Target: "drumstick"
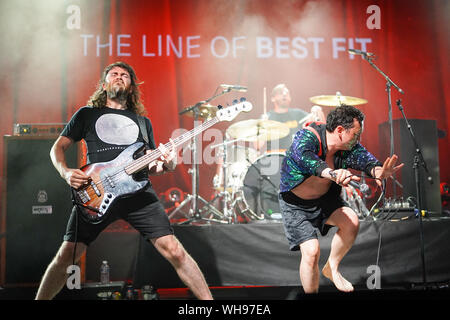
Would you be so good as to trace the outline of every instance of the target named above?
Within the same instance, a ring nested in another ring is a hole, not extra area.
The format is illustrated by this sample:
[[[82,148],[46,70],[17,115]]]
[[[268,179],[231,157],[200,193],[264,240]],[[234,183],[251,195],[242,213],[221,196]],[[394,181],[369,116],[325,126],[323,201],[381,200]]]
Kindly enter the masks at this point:
[[[263,100],[263,109],[265,115],[267,111],[267,102],[266,91],[266,87],[264,87],[264,90],[263,95],[264,93]]]
[[[267,112],[267,102],[266,87],[264,87],[263,94],[263,114],[261,118],[267,120],[268,117]]]

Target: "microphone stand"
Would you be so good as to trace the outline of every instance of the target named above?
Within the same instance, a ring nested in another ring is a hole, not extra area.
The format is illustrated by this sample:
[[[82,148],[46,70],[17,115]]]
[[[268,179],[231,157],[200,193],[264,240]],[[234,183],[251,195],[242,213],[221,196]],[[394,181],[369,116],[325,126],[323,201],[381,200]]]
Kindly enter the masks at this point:
[[[412,128],[407,119],[405,115],[403,105],[402,107],[400,98],[397,102],[398,107],[402,114],[405,121],[411,137],[414,144],[416,154],[414,155],[413,170],[414,168],[417,204],[416,204],[418,212],[419,226],[421,249],[422,276],[423,284],[426,290],[427,286],[426,274],[425,261],[425,256],[423,231],[422,214],[422,204],[420,192],[420,166],[423,167],[428,176],[427,180],[433,185],[433,181],[431,175],[430,175],[425,161],[414,134]]]
[[[361,55],[367,62],[385,78],[386,82],[386,90],[388,98],[388,114],[389,118],[390,136],[390,156],[394,155],[394,141],[393,124],[392,112],[391,89],[393,85],[402,95],[405,92],[400,88],[381,70],[372,62],[374,56],[370,56],[366,53]],[[396,197],[396,182],[395,175],[393,175],[393,194],[394,200]]]

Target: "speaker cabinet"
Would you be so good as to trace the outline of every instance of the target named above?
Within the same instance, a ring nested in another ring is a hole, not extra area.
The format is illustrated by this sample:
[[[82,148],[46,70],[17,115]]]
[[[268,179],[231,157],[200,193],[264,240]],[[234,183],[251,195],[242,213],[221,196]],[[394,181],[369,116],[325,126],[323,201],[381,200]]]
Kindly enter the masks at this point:
[[[439,185],[440,185],[438,142],[437,125],[435,120],[413,119],[407,119],[411,126],[417,142],[427,166],[429,174],[433,181],[432,185],[427,179],[428,176],[422,166],[420,168],[420,194],[422,202],[422,208],[434,213],[441,214],[442,210]],[[416,153],[412,137],[407,127],[404,119],[393,120],[394,143],[394,153],[399,156],[399,162],[405,164],[400,173],[396,175],[396,179],[402,184],[403,188],[397,185],[395,192],[396,197],[402,196],[405,199],[410,196],[416,198],[416,186],[415,175],[413,166]],[[379,125],[379,135],[381,150],[381,155],[380,160],[384,160],[390,153],[390,127],[388,121]],[[393,189],[393,180],[387,179],[388,190],[387,195],[392,197],[394,192]]]
[[[4,285],[25,284],[34,284],[39,282],[47,266],[61,244],[72,205],[70,189],[66,182],[61,178],[53,166],[49,154],[51,148],[57,136],[36,137],[4,136],[4,180],[2,212],[2,243],[1,280]],[[72,146],[66,153],[67,164],[71,167],[78,167],[78,146]]]

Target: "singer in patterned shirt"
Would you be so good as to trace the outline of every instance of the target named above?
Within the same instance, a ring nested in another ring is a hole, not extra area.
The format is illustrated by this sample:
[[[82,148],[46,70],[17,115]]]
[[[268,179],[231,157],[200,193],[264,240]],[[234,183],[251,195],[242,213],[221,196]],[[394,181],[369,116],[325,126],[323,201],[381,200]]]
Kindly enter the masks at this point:
[[[319,261],[320,251],[318,232],[323,236],[335,225],[338,229],[332,240],[330,255],[321,273],[333,282],[339,291],[353,291],[353,285],[341,275],[338,269],[340,262],[353,244],[359,230],[359,220],[357,215],[340,196],[342,186],[346,186],[352,181],[360,181],[359,177],[352,174],[348,169],[363,171],[371,177],[376,178],[378,184],[401,168],[404,164],[396,165],[398,159],[396,155],[387,158],[384,163],[380,162],[359,143],[364,125],[364,114],[354,107],[343,105],[329,112],[326,124],[313,123],[307,127],[297,132],[282,164],[279,199],[285,233],[292,251],[301,250],[300,279],[305,293],[317,293],[319,286]]]

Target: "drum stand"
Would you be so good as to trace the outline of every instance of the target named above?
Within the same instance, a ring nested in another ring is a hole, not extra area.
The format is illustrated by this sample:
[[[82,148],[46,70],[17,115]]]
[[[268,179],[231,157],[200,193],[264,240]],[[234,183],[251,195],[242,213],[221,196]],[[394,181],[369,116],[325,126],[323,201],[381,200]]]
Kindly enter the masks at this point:
[[[228,144],[235,142],[237,140],[228,141],[224,138],[223,143],[215,145],[210,148],[220,147],[222,154],[223,163],[222,164],[223,186],[223,190],[218,193],[208,204],[208,205],[212,203],[217,199],[222,198],[223,204],[223,216],[225,220],[226,218],[226,223],[232,223],[236,218],[236,214],[232,211],[230,203],[231,201],[230,194],[228,191],[227,171],[228,166],[227,159],[227,151],[226,149]]]
[[[248,206],[245,201],[242,188],[239,190],[233,190],[231,196],[228,190],[228,166],[229,164],[227,158],[227,146],[232,143],[233,143],[242,139],[229,140],[224,139],[223,143],[212,146],[212,148],[220,147],[222,151],[223,165],[222,163],[223,179],[223,190],[212,199],[209,203],[213,203],[217,198],[222,198],[223,204],[224,217],[227,221],[227,223],[236,223],[237,221],[236,207],[238,207],[238,203],[241,202],[245,203],[246,208],[241,211],[240,214],[251,220],[257,219],[260,220],[261,218],[256,215]],[[246,160],[251,166],[252,163],[246,155]],[[232,188],[236,188],[233,185]]]
[[[187,220],[180,223],[178,225],[188,224],[193,222],[202,221],[224,223],[222,213],[215,208],[198,194],[199,180],[198,168],[197,153],[197,142],[198,136],[195,136],[192,140],[191,144],[192,162],[193,160],[192,167],[189,171],[192,177],[192,194],[188,194],[185,200],[169,215],[169,220],[179,211],[185,206],[189,203],[191,204],[189,211],[189,216]],[[212,214],[218,217],[223,220],[202,217],[202,210],[198,210],[198,202],[199,200],[203,202],[209,209]],[[198,118],[198,107],[204,102],[199,102],[191,108],[194,113],[194,126],[196,125]]]

